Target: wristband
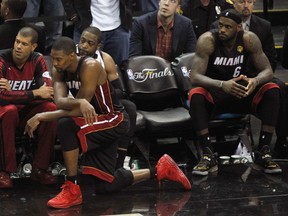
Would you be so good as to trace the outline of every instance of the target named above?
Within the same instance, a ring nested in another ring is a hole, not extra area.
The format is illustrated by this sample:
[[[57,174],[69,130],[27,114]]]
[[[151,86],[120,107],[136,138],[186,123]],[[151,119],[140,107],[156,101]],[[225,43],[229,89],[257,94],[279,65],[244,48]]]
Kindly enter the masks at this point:
[[[222,90],[223,84],[224,81],[220,81],[219,85],[219,89],[220,87]]]

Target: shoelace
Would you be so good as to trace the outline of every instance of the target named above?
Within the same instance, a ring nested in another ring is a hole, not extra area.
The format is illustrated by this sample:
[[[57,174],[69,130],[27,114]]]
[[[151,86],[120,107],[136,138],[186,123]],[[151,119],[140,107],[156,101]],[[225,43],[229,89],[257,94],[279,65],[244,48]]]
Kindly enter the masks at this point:
[[[69,193],[68,187],[69,188],[68,184],[63,184],[61,187],[62,191],[54,198],[58,199],[62,199],[62,197],[63,197],[68,193]]]

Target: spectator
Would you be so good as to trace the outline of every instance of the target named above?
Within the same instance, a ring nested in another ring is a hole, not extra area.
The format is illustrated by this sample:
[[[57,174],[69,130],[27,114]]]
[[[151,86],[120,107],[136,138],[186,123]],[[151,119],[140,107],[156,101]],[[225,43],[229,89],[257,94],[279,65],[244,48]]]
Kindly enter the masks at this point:
[[[122,61],[128,59],[129,53],[129,44],[130,30],[132,22],[132,1],[122,0],[91,0],[91,7],[92,21],[91,26],[96,27],[101,30],[102,34],[101,50],[111,55],[116,64],[119,66],[121,65]]]
[[[8,174],[15,172],[17,167],[15,151],[15,139],[16,129],[23,133],[26,121],[35,114],[40,112],[56,110],[56,105],[52,102],[53,96],[53,88],[51,87],[52,81],[47,70],[47,65],[43,56],[37,52],[33,52],[37,45],[37,32],[29,27],[24,27],[18,33],[15,40],[14,49],[8,49],[1,52],[0,57],[0,77],[3,82],[3,78],[9,81],[10,87],[1,85],[0,98],[1,105],[0,109],[1,127],[1,149],[0,178],[0,188],[10,188],[14,186]],[[58,179],[46,171],[49,165],[53,150],[56,137],[56,124],[53,122],[44,122],[39,125],[37,146],[34,159],[32,172],[30,178],[43,184],[55,184]]]
[[[137,56],[142,55],[156,55],[161,57],[169,61],[173,60],[178,56],[184,53],[193,52],[195,51],[196,38],[191,20],[176,13],[180,8],[181,0],[160,0],[159,5],[159,10],[151,13],[145,14],[135,19],[131,32],[129,57]]]
[[[82,1],[74,0],[62,0],[63,5],[68,19],[74,23],[74,26],[73,39],[76,44],[79,42],[80,36],[83,30],[87,27],[89,27],[92,21],[92,17],[90,9],[91,0],[80,0]]]
[[[218,30],[213,30],[205,33],[198,39],[196,52],[192,62],[191,76],[191,82],[195,87],[189,92],[190,108],[190,112],[203,153],[200,162],[193,169],[192,173],[198,175],[205,175],[218,169],[209,134],[208,122],[212,114],[217,114],[225,112],[240,113],[250,113],[256,116],[261,120],[262,124],[260,131],[258,149],[255,153],[255,163],[261,166],[265,172],[270,174],[282,172],[278,164],[272,160],[270,149],[270,145],[275,126],[277,121],[280,102],[280,95],[279,86],[271,81],[273,77],[273,72],[268,60],[262,49],[259,38],[253,33],[249,31],[243,31],[241,23],[242,21],[241,16],[235,9],[229,9],[221,12],[218,24]],[[246,69],[247,59],[250,55],[256,69],[256,76],[254,76],[255,72],[251,74]]]
[[[48,206],[56,208],[65,208],[82,203],[82,196],[80,188],[77,184],[78,157],[81,152],[81,156],[82,173],[91,175],[95,181],[96,193],[109,193],[116,192],[134,183],[152,178],[154,179],[156,172],[158,181],[165,179],[179,182],[187,190],[191,189],[190,182],[174,161],[167,154],[160,158],[156,168],[131,171],[122,168],[115,171],[117,148],[117,140],[129,130],[129,119],[127,114],[121,105],[110,91],[109,83],[107,79],[107,74],[103,69],[98,61],[89,57],[83,57],[81,58],[76,55],[76,47],[72,39],[67,37],[63,37],[54,43],[51,52],[54,67],[53,74],[55,94],[55,101],[59,110],[52,112],[45,112],[41,114],[37,114],[28,121],[25,131],[31,136],[40,121],[52,121],[58,119],[58,123],[57,134],[61,144],[65,163],[67,171],[67,179],[62,187],[62,191],[55,197],[48,201]],[[68,90],[73,94],[73,98],[68,96]]]
[[[2,0],[1,5],[1,16],[5,20],[3,24],[1,25],[0,26],[0,35],[4,35],[1,37],[0,44],[0,49],[7,49],[13,47],[15,39],[16,36],[18,32],[22,27],[27,26],[31,27],[37,31],[38,35],[38,45],[35,50],[36,51],[42,53],[44,53],[45,49],[45,29],[39,26],[34,25],[30,23],[25,22],[23,19],[23,15],[26,9],[27,5],[27,4],[26,0]]]
[[[37,17],[39,16],[41,4],[42,4],[43,8],[44,15],[48,17],[59,16],[64,16],[64,9],[61,1],[59,0],[27,0],[27,7],[23,17]],[[62,35],[63,26],[63,22],[61,21],[53,22],[49,21],[51,22],[45,22],[46,36],[45,50],[44,54],[49,54],[50,52],[51,47],[54,41]]]
[[[233,7],[231,1],[229,0],[183,0],[182,3],[181,7],[183,11],[183,15],[191,19],[193,23],[194,30],[197,38],[199,38],[200,35],[209,30],[211,25],[214,21],[218,19],[219,14],[224,10]]]
[[[107,53],[99,50],[100,45],[101,41],[101,32],[98,28],[94,27],[87,27],[82,33],[79,43],[78,47],[80,56],[90,56],[96,59],[101,65],[107,74],[107,77],[114,89],[120,93],[116,94],[121,98],[120,102],[124,105],[125,109],[129,116],[130,122],[130,128],[128,133],[124,135],[121,139],[118,140],[118,158],[117,162],[116,167],[117,168],[123,167],[124,159],[127,154],[127,150],[134,132],[136,125],[136,107],[134,103],[126,99],[122,91],[121,82],[117,72],[115,63],[111,56]]]

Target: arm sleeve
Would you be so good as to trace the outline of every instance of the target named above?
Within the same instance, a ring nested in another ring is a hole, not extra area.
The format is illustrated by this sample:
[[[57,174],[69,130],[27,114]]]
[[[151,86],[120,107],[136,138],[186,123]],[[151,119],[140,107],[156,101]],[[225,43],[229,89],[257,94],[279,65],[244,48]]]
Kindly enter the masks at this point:
[[[0,89],[0,105],[15,104],[22,104],[26,102],[28,102],[34,99],[34,95],[33,95],[32,91],[8,91],[4,89]],[[0,78],[5,78],[5,74],[7,73],[7,68],[3,59],[1,57],[0,62]]]
[[[32,90],[26,90],[8,91],[4,89],[0,89],[0,105],[15,104],[24,104],[29,102],[35,98],[33,94]],[[48,71],[47,63],[42,55],[39,55],[36,61],[35,62],[35,72],[34,77],[36,85],[36,89],[37,88],[41,87],[44,83],[45,82],[48,86],[52,86],[52,80]],[[8,71],[7,72],[7,67],[4,59],[2,57],[0,60],[0,78],[5,78]]]
[[[70,19],[73,15],[77,14],[77,12],[74,7],[73,1],[69,0],[62,0],[62,3],[68,19],[70,20]]]
[[[142,27],[140,22],[136,19],[137,20],[134,20],[132,27],[130,40],[129,53],[129,57],[137,56],[142,55],[143,55],[142,47],[143,39],[143,27]]]
[[[186,48],[185,52],[187,53],[190,52],[195,52],[196,48],[196,44],[197,40],[196,37],[192,23],[192,21],[190,21],[187,26],[187,46],[185,46]]]

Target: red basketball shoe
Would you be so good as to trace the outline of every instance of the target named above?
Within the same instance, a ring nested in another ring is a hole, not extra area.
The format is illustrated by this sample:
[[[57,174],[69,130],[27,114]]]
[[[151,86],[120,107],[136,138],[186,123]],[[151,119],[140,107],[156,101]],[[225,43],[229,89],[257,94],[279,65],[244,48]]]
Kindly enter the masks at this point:
[[[77,205],[82,204],[82,194],[79,185],[77,185],[73,183],[70,181],[65,181],[65,182],[62,186],[62,191],[55,197],[49,200],[47,204],[49,207],[58,208],[69,208],[69,207]]]
[[[165,179],[177,182],[181,184],[187,190],[191,190],[191,185],[188,179],[185,175],[181,170],[170,156],[166,154],[164,154],[159,160],[156,166],[157,172],[157,179],[159,183],[163,180]]]

